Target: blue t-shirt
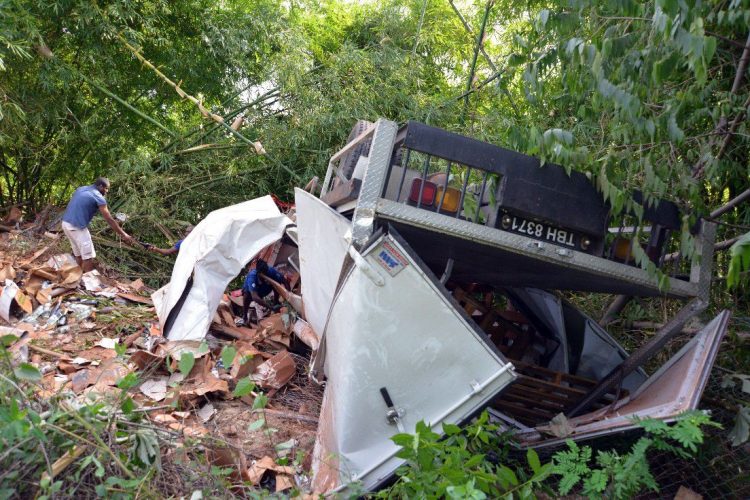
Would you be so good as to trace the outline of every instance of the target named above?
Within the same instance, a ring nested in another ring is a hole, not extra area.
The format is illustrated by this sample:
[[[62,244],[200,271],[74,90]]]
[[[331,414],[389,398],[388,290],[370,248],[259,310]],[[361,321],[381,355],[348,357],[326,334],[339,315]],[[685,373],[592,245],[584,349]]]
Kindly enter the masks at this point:
[[[86,228],[101,206],[107,205],[105,198],[94,185],[90,185],[77,188],[72,196],[64,214],[62,220],[80,229]]]
[[[264,281],[259,277],[256,269],[252,269],[248,274],[243,285],[242,290],[247,293],[256,292],[260,297],[264,297],[273,291],[272,286]],[[282,284],[286,282],[284,278],[274,267],[269,266],[266,275],[272,280]]]
[[[184,240],[182,239],[180,240],[179,240],[174,244],[173,248],[179,251],[181,245]]]

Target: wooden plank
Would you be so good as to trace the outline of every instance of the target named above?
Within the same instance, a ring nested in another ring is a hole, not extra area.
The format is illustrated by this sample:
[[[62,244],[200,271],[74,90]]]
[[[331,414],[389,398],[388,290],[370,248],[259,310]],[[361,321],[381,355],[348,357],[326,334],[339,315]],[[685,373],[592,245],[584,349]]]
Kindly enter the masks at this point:
[[[534,426],[539,424],[548,422],[551,418],[548,413],[536,411],[502,400],[497,400],[492,403],[493,407],[506,413],[525,424]]]
[[[508,393],[503,393],[502,399],[506,401],[511,401],[523,404],[526,408],[534,408],[542,410],[552,411],[556,414],[565,410],[566,405],[558,402],[546,401],[542,398],[525,397],[515,393],[506,392]]]
[[[154,305],[150,298],[137,295],[134,294],[118,292],[117,296],[132,302],[138,303],[146,305]]]

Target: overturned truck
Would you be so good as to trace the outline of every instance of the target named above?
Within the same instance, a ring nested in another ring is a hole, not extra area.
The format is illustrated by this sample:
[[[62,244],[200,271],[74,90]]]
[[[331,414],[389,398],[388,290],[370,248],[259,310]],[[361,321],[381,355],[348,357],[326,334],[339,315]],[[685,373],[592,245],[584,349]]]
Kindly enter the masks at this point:
[[[642,366],[707,305],[715,226],[703,220],[692,225],[699,255],[691,259],[681,258],[678,241],[683,215],[674,204],[635,193],[632,198],[643,208],[640,218],[629,212],[611,220],[609,207],[586,176],[505,149],[411,121],[399,129],[394,122],[380,120],[374,124],[358,122],[347,145],[331,158],[319,198],[297,189],[296,198],[302,289],[307,318],[322,340],[312,367],[314,377],[327,381],[313,463],[315,490],[328,491],[358,480],[369,490],[387,481],[401,462],[389,437],[398,432],[412,432],[420,419],[430,423],[438,433],[443,422],[462,423],[484,408],[513,432],[520,447],[541,447],[633,428],[633,417],[670,419],[697,405],[730,316],[726,310],[713,319],[650,377]],[[648,343],[629,355],[602,327],[555,293],[560,290],[675,298],[685,303]],[[647,259],[662,272],[661,283],[634,260]]]
[[[402,462],[390,437],[399,432],[413,432],[418,421],[426,421],[439,433],[443,423],[461,424],[484,409],[513,434],[519,447],[540,447],[632,429],[634,417],[669,420],[697,406],[730,316],[725,310],[705,325],[672,358],[649,376],[642,367],[707,306],[715,226],[704,220],[691,224],[698,255],[686,259],[680,254],[679,239],[684,218],[675,204],[632,193],[638,209],[614,216],[588,177],[505,149],[411,121],[399,128],[393,121],[358,122],[345,146],[332,157],[318,196],[297,188],[294,213],[282,215],[269,196],[212,212],[187,238],[177,259],[170,284],[153,295],[164,334],[172,340],[203,338],[225,288],[255,254],[281,239],[293,248],[288,263],[301,274],[301,299],[292,304],[314,332],[304,342],[313,347],[310,375],[325,386],[313,459],[314,491],[340,490],[355,480],[371,491],[388,481]],[[676,299],[684,304],[648,342],[629,354],[597,323],[564,299],[561,290]]]

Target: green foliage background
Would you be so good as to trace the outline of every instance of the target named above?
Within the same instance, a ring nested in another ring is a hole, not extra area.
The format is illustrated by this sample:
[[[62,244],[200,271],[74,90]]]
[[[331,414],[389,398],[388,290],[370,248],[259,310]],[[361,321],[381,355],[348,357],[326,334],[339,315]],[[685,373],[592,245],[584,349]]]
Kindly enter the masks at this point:
[[[420,120],[590,173],[616,212],[631,205],[627,190],[640,187],[650,197],[664,197],[703,214],[748,188],[747,69],[738,73],[750,23],[750,1],[624,0],[495,1],[389,0],[383,2],[240,0],[218,3],[201,0],[120,2],[5,0],[0,7],[0,207],[23,202],[37,210],[48,203],[64,205],[72,189],[104,173],[114,180],[113,205],[131,216],[127,230],[158,244],[172,238],[154,227],[159,222],[174,234],[215,208],[271,192],[290,200],[293,187],[324,173],[327,159],[343,142],[356,119]],[[268,155],[258,156],[248,144],[201,116],[196,106],[180,96],[134,57],[121,40],[125,39],[172,80],[229,123],[243,113],[242,136],[262,143]],[[727,215],[719,237],[734,237],[748,224],[748,211],[742,207]],[[164,273],[166,262],[111,254],[110,258],[135,266],[138,272]],[[482,52],[476,51],[478,32],[486,19]]]

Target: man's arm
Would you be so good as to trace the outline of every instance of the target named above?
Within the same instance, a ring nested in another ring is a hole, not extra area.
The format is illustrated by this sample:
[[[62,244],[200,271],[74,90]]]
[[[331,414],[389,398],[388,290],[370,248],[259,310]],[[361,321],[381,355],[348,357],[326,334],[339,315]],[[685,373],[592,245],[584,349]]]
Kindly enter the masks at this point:
[[[247,324],[248,320],[248,312],[251,300],[251,294],[245,290],[244,289],[242,293],[243,299],[243,319]]]
[[[103,217],[112,229],[121,236],[123,240],[130,244],[135,243],[135,239],[129,235],[121,228],[117,222],[111,215],[108,209],[107,205],[100,205],[99,210]]]
[[[169,249],[164,249],[152,246],[147,250],[166,256],[176,254],[178,251],[178,249],[174,247],[168,248]]]

